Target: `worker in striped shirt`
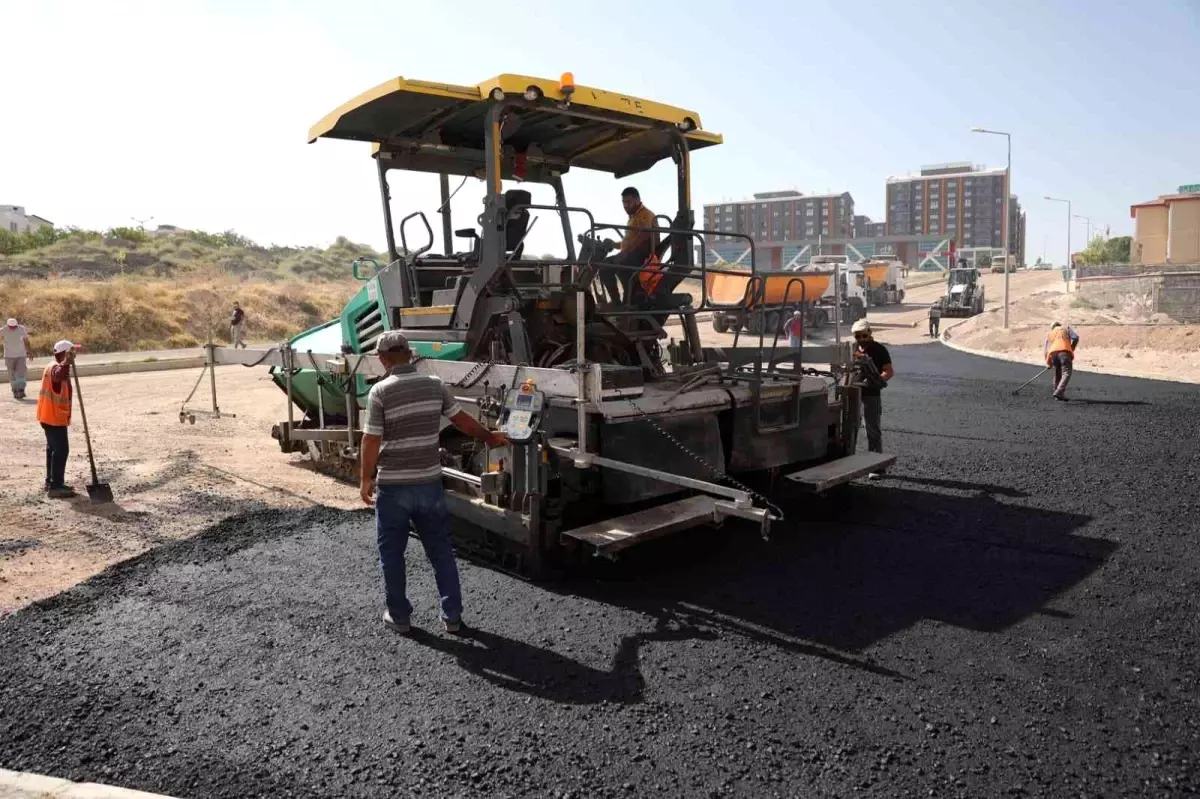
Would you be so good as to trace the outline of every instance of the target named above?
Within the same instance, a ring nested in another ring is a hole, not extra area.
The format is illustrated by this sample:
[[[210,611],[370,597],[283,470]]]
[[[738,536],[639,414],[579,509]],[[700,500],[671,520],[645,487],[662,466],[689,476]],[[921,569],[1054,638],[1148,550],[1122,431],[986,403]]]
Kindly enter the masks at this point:
[[[490,431],[464,411],[439,377],[416,372],[407,338],[398,331],[387,331],[378,338],[375,352],[388,374],[370,389],[361,444],[360,496],[365,504],[375,506],[378,545],[386,595],[384,622],[398,632],[409,633],[412,607],[407,597],[405,553],[410,527],[415,528],[435,574],[443,626],[448,633],[463,633],[460,580],[450,539],[449,516],[442,482],[439,441],[443,416],[462,432],[496,448],[510,443],[504,435]]]

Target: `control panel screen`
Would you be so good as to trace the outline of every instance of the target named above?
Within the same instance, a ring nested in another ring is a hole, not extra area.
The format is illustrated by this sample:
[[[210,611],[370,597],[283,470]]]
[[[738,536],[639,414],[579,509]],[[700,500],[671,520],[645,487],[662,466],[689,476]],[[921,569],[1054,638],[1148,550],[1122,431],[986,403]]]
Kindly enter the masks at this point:
[[[516,398],[516,405],[519,407],[528,407],[532,405],[533,398],[532,394],[519,394]]]

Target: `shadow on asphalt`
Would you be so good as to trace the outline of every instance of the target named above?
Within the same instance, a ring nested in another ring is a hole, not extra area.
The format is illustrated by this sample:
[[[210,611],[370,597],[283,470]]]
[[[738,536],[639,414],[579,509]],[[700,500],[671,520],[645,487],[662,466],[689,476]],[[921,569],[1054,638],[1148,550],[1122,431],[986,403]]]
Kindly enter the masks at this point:
[[[977,492],[1013,498],[1023,498],[1029,496],[1026,492],[1006,486],[940,478],[925,478],[913,476],[893,475],[888,478],[889,482],[905,484],[928,486],[953,490]]]
[[[1107,400],[1100,400],[1081,398],[1071,398],[1070,403],[1077,405],[1119,406],[1147,406],[1153,404],[1149,402],[1138,400],[1129,401]]]
[[[935,622],[981,633],[1001,632],[1035,613],[1100,567],[1118,546],[1114,542],[1073,535],[1090,517],[1013,504],[994,497],[1022,495],[1002,487],[964,482],[897,477],[865,487],[851,486],[842,494],[784,506],[788,521],[774,527],[770,543],[739,530],[684,533],[633,549],[625,561],[601,569],[592,582],[551,587],[686,624],[717,630],[878,673],[885,671],[859,656],[868,647],[922,622]],[[980,491],[973,496],[956,496],[897,487],[900,482]]]
[[[867,487],[851,486],[831,496],[785,503],[786,521],[776,525],[769,543],[739,524],[681,533],[632,549],[617,563],[594,561],[562,582],[531,584],[497,574],[512,608],[546,594],[581,597],[629,611],[643,620],[614,628],[618,643],[605,669],[535,644],[540,627],[536,620],[522,628],[522,640],[482,629],[465,639],[416,632],[416,642],[453,658],[460,667],[499,688],[567,704],[641,701],[644,688],[639,652],[646,642],[742,640],[900,681],[909,676],[874,663],[865,649],[921,623],[934,622],[981,633],[996,633],[1046,609],[1047,604],[1096,570],[1115,551],[1116,543],[1073,535],[1089,518],[998,500],[999,487],[960,481],[894,477]],[[237,635],[264,635],[282,622],[289,636],[312,629],[330,637],[324,649],[371,659],[379,655],[370,640],[338,619],[369,617],[378,589],[368,511],[345,513],[323,508],[297,512],[259,511],[223,521],[191,540],[168,544],[112,568],[75,589],[21,611],[6,626],[10,636],[45,612],[69,624],[57,611],[73,607],[74,626],[86,637],[96,636],[91,614],[122,626],[106,609],[131,586],[146,596],[170,598],[167,606],[187,608],[186,622],[162,620],[161,638],[183,640],[189,625],[209,626],[237,618]],[[902,487],[914,483],[974,491],[969,497]]]
[[[547,649],[481,629],[472,629],[464,637],[447,637],[414,628],[408,636],[420,644],[454,657],[462,668],[500,688],[568,704],[592,704],[604,701],[632,704],[641,700],[644,682],[639,666],[638,650],[642,643],[652,641],[712,640],[717,637],[713,631],[694,627],[682,627],[623,637],[613,657],[609,670],[597,669]]]

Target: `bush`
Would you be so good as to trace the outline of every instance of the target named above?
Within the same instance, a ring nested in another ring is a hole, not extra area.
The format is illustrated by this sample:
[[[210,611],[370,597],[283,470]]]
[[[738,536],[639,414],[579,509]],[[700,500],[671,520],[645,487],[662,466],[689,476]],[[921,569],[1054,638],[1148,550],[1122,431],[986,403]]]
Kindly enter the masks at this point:
[[[0,230],[0,254],[7,255],[19,254],[34,249],[50,245],[57,241],[60,235],[59,231],[49,226],[44,226],[33,230],[21,233],[14,233],[10,231]]]
[[[137,244],[144,243],[149,240],[149,236],[143,229],[121,226],[108,229],[104,234],[106,239],[118,239]]]

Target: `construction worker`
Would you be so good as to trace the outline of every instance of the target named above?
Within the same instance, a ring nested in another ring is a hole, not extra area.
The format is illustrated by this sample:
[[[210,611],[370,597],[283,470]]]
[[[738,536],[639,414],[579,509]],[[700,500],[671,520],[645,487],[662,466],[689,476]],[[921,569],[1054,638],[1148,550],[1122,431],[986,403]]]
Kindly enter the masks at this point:
[[[236,348],[240,347],[247,348],[244,342],[245,314],[239,303],[235,301],[233,304],[233,311],[230,323],[230,333],[231,347]]]
[[[624,189],[621,196],[624,209],[628,216],[627,224],[628,228],[619,246],[618,252],[606,259],[608,264],[629,267],[642,267],[655,255],[659,242],[658,234],[647,229],[656,227],[655,214],[642,203],[638,189],[632,186]],[[602,284],[614,303],[621,303],[620,285],[631,286],[632,269],[615,269],[611,266],[601,266],[598,271]]]
[[[1058,322],[1054,322],[1046,339],[1044,347],[1044,355],[1047,367],[1053,366],[1055,370],[1055,383],[1052,396],[1059,401],[1068,401],[1065,392],[1069,383],[1073,369],[1073,355],[1079,341],[1079,336],[1071,327],[1064,327]]]
[[[792,316],[785,325],[785,331],[788,337],[789,348],[799,349],[802,345],[803,327],[803,316],[801,311],[798,310],[793,312]]]
[[[894,377],[894,368],[887,347],[873,339],[871,327],[866,319],[859,319],[852,327],[851,331],[855,341],[855,358],[868,358],[874,365],[885,384]],[[868,385],[861,388],[861,395],[864,421],[867,433],[869,452],[882,453],[882,435],[881,424],[882,410],[881,387]],[[868,474],[870,479],[878,479],[883,472]]]
[[[37,407],[37,418],[44,431],[47,443],[45,489],[51,498],[63,499],[75,496],[75,492],[65,484],[65,470],[69,452],[68,430],[72,411],[71,370],[75,361],[76,348],[70,341],[62,340],[54,345],[54,363],[47,366],[43,374]]]
[[[490,431],[462,409],[447,387],[435,376],[418,373],[411,363],[412,354],[406,337],[398,331],[387,331],[378,338],[375,352],[388,375],[370,389],[361,446],[360,496],[366,505],[375,505],[378,546],[385,587],[386,607],[382,621],[397,632],[409,633],[412,606],[407,597],[405,553],[410,527],[415,528],[434,571],[440,600],[441,619],[447,633],[463,633],[460,580],[450,539],[449,516],[442,482],[439,437],[443,415],[462,432],[494,448],[510,444],[506,436]]]
[[[6,370],[9,378],[11,391],[14,399],[21,400],[25,398],[27,379],[27,363],[28,355],[32,348],[25,328],[14,318],[9,318],[3,333],[3,356]]]
[[[931,338],[938,338],[940,329],[940,322],[942,310],[940,301],[930,304],[928,315],[929,321],[929,334]]]

